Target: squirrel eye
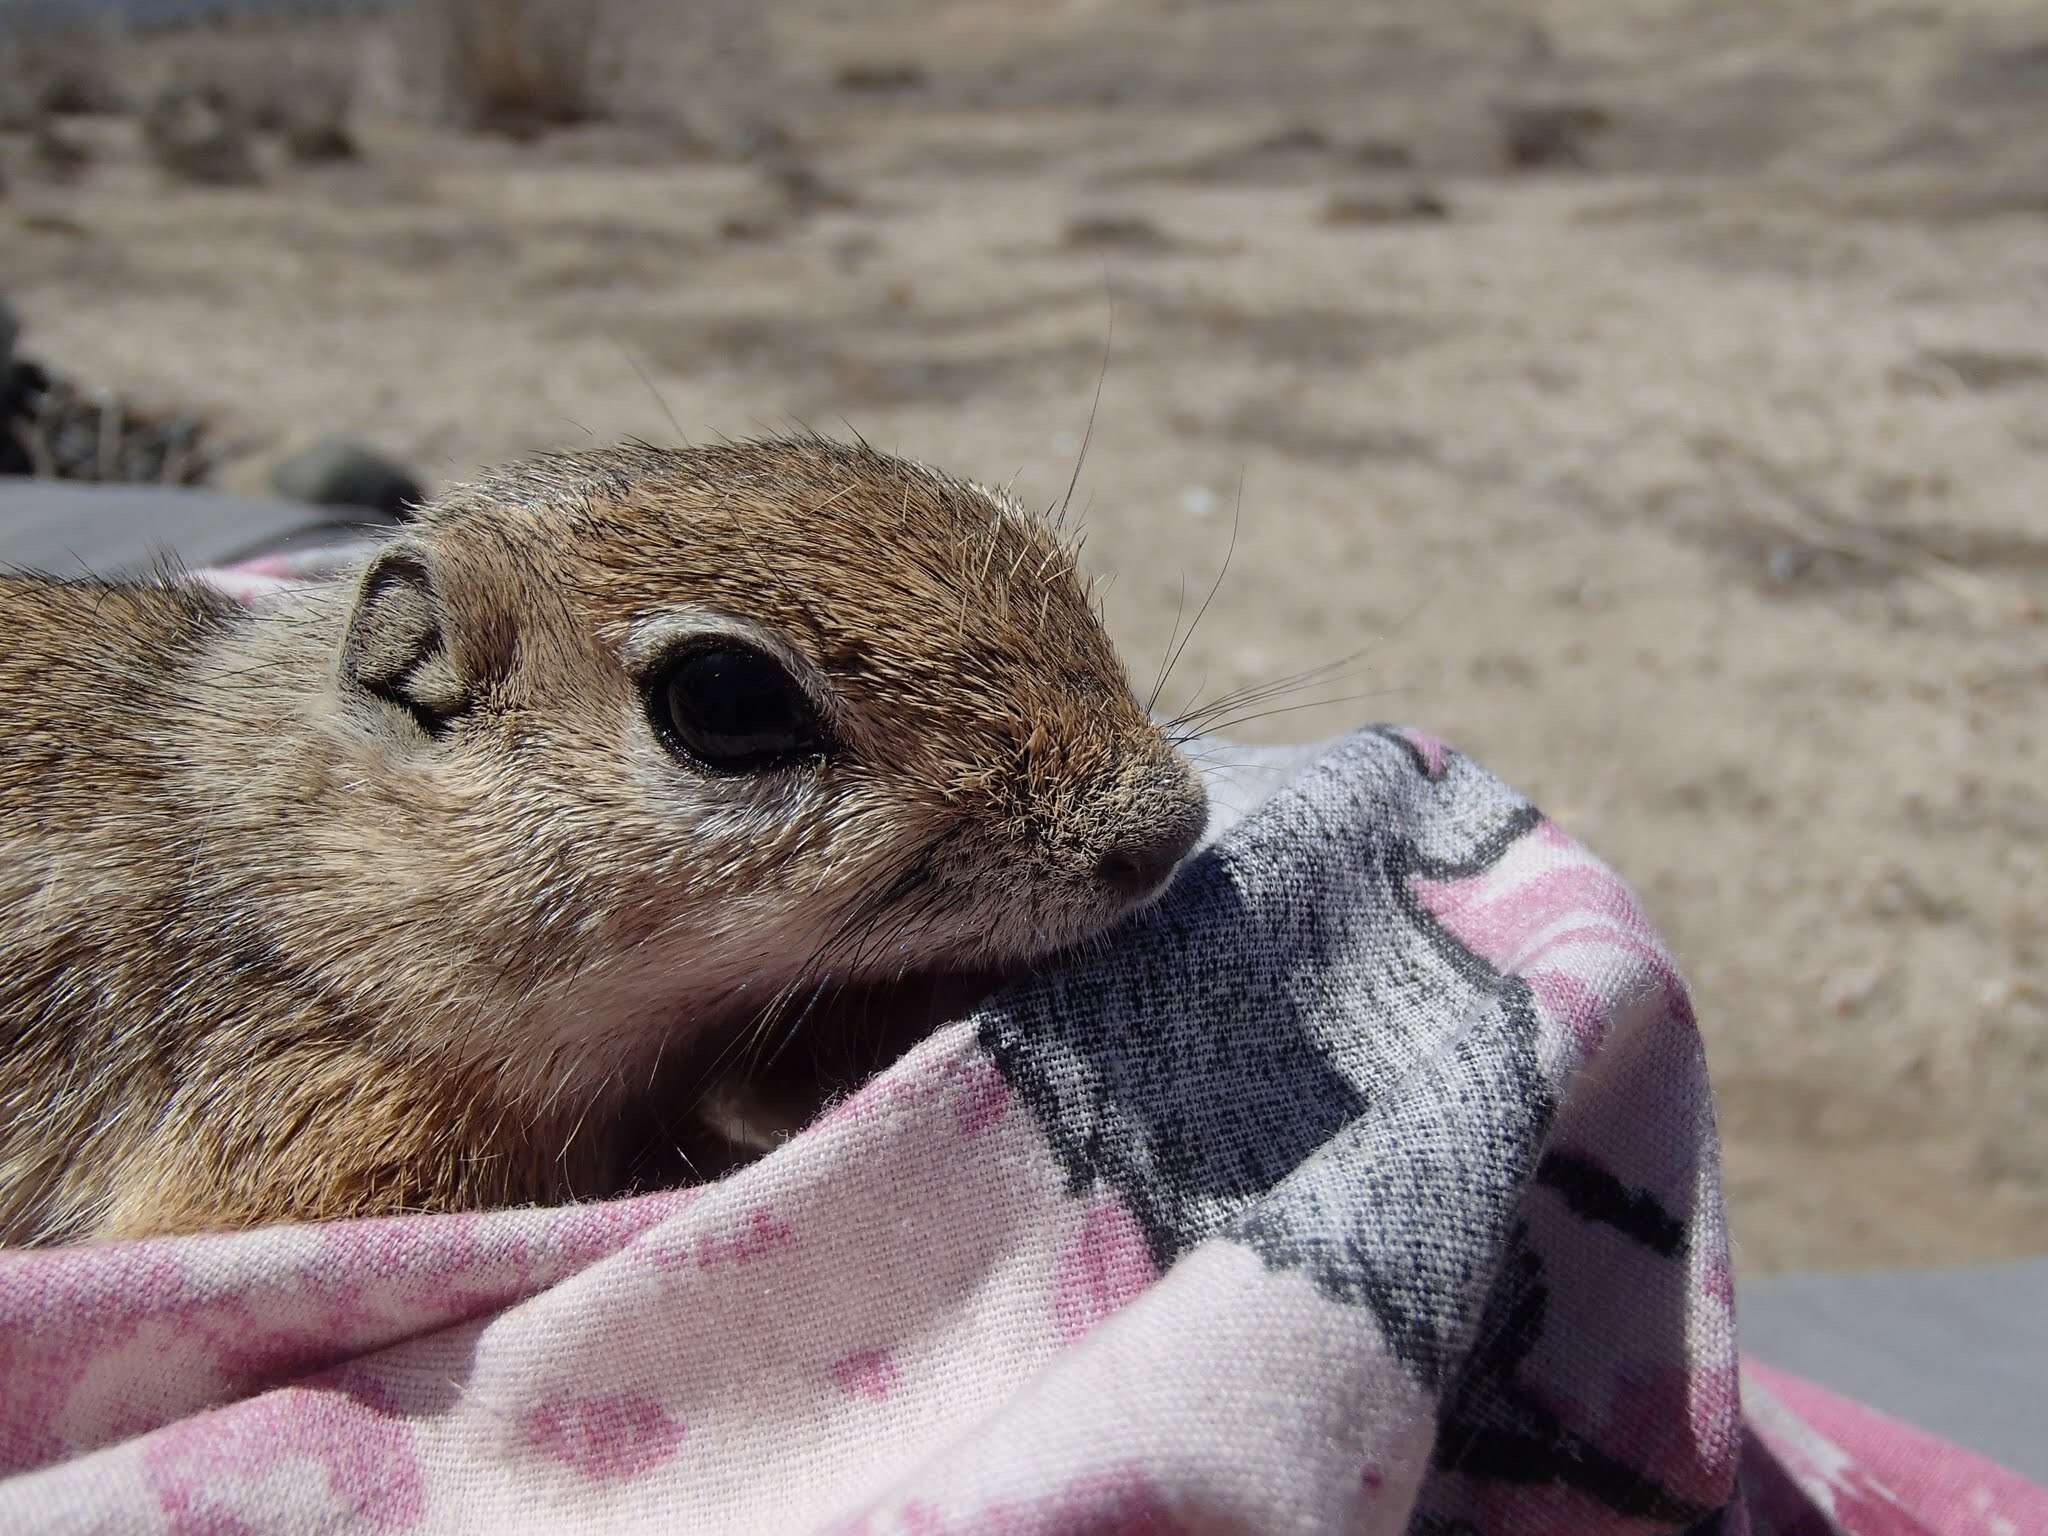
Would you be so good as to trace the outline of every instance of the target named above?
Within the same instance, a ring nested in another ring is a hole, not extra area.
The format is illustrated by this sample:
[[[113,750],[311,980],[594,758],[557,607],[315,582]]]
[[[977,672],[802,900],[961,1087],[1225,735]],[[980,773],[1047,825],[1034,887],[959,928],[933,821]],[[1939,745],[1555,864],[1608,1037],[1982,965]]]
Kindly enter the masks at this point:
[[[745,645],[721,644],[692,650],[652,675],[646,693],[650,721],[667,749],[684,760],[720,773],[737,774],[761,771],[825,753],[828,744],[811,701],[776,659]]]

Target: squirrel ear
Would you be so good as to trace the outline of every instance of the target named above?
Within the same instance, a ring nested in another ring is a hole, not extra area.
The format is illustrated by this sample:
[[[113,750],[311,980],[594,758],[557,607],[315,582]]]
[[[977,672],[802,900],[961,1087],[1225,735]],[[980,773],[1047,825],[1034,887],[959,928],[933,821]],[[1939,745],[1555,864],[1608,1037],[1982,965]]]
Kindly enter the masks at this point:
[[[340,670],[345,684],[405,709],[429,736],[441,736],[468,706],[471,692],[457,669],[446,628],[446,611],[423,543],[403,539],[387,547],[373,559],[362,578],[341,651]]]

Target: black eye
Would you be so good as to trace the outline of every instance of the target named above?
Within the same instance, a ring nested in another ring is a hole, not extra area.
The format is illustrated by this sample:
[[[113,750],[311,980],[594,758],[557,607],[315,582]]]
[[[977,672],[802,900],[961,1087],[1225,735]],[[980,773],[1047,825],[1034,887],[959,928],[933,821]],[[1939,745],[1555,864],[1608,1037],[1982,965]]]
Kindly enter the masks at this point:
[[[741,644],[719,644],[691,650],[651,676],[646,695],[650,721],[669,750],[691,762],[722,773],[752,773],[824,753],[827,740],[811,701],[776,659]]]

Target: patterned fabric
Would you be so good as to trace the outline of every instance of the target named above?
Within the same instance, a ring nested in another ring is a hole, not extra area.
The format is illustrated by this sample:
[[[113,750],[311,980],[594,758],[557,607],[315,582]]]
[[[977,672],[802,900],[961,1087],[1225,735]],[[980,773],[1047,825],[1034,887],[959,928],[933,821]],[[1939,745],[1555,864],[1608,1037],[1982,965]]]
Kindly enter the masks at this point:
[[[619,1202],[0,1255],[0,1529],[43,1532],[579,1531],[812,1532],[851,1536],[1102,1536],[1129,1532],[1409,1532],[1419,1536],[2048,1531],[2048,1493],[1951,1447],[1739,1358],[1712,1115],[1699,1038],[1672,960],[1617,877],[1470,760],[1415,732],[1372,730],[1310,752],[1228,754],[1211,841],[1161,903],[1100,952],[1015,990],[934,1037],[773,1154],[715,1185]]]

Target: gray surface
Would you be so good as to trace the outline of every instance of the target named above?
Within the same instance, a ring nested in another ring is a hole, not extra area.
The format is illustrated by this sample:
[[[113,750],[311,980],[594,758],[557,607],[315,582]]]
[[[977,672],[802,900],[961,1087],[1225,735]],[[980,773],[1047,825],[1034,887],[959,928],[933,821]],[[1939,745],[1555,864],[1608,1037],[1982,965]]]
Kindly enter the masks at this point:
[[[190,567],[224,563],[273,549],[325,538],[349,527],[384,521],[375,514],[261,498],[242,498],[174,488],[87,485],[0,476],[0,565],[63,574],[90,573],[106,576],[142,573],[160,556],[174,555]]]
[[[1738,1283],[1738,1326],[1745,1352],[1978,1452],[2048,1485],[2048,1258],[2013,1264],[1937,1271],[1886,1271],[1771,1276]]]
[[[0,20],[21,20],[35,24],[103,18],[138,27],[183,25],[248,12],[278,15],[314,15],[326,12],[359,13],[392,8],[398,0],[0,0]]]

